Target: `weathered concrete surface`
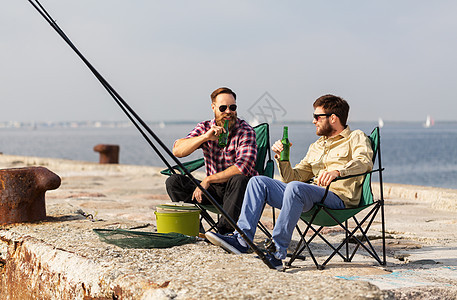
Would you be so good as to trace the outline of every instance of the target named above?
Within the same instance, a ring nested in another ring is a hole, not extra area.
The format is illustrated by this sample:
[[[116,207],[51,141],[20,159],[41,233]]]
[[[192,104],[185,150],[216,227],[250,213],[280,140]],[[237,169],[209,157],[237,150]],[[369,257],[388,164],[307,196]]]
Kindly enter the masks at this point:
[[[270,270],[253,254],[236,256],[228,254],[219,248],[203,242],[165,249],[124,249],[101,242],[92,228],[130,228],[144,224],[143,232],[155,229],[154,206],[168,201],[163,184],[165,177],[158,174],[159,168],[116,165],[103,165],[69,161],[0,155],[0,168],[33,165],[43,165],[62,177],[62,185],[58,190],[47,192],[47,204],[48,217],[45,222],[2,226],[0,232],[0,299],[114,299],[218,299],[222,298],[237,299],[272,298],[314,299],[455,299],[457,294],[457,218],[456,213],[437,209],[439,197],[423,198],[422,193],[410,199],[411,191],[406,187],[386,184],[387,266],[381,267],[361,251],[351,263],[344,263],[338,258],[331,261],[325,270],[317,271],[310,260],[295,262],[296,266],[282,273]],[[327,236],[332,240],[340,240],[343,234],[338,230],[327,230]],[[315,251],[320,260],[328,251],[317,241]],[[380,226],[377,221],[370,236],[380,236]],[[267,210],[263,220],[268,224],[271,220]],[[440,194],[442,190],[424,188],[431,195],[433,190]],[[263,238],[258,234],[255,242],[260,243]],[[394,197],[397,187],[404,190]],[[95,222],[83,216],[91,214]],[[375,247],[380,248],[379,240],[375,240]],[[419,192],[422,187],[409,187]],[[452,205],[452,198],[447,197],[447,203]]]
[[[438,188],[419,186],[395,184],[389,183],[384,185],[384,197],[388,199],[405,199],[429,203],[434,209],[457,212],[457,190],[451,189]],[[378,183],[373,183],[373,193],[376,195],[380,195]]]

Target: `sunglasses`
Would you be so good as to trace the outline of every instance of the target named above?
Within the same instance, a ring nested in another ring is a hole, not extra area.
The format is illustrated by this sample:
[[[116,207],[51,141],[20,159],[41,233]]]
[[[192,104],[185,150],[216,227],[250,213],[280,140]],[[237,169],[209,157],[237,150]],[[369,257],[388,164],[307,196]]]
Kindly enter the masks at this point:
[[[332,113],[328,114],[313,114],[313,116],[314,120],[319,121],[319,118],[323,116],[324,116],[328,117],[332,115]]]
[[[233,104],[228,106],[227,105],[223,105],[219,106],[219,111],[221,112],[225,112],[229,107],[230,111],[236,111],[237,107],[237,105],[235,104]]]

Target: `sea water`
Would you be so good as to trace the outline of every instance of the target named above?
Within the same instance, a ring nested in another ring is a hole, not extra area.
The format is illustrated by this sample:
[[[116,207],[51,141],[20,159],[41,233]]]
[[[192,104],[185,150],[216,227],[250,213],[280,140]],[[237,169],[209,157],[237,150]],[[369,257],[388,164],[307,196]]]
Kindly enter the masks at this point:
[[[381,149],[382,165],[385,169],[383,176],[384,182],[448,188],[457,189],[457,122],[438,123],[426,129],[421,123],[386,123],[381,130]],[[125,164],[160,166],[166,166],[150,145],[134,127],[99,128],[79,128],[39,127],[34,129],[22,128],[0,128],[0,152],[11,155],[17,155],[47,157],[97,162],[100,155],[92,150],[96,144],[116,144],[120,146],[120,163]],[[317,139],[314,124],[308,123],[281,123],[270,125],[270,135],[271,143],[281,138],[283,125],[289,126],[289,139],[292,144],[290,155],[292,165],[298,164],[305,155],[309,145]],[[171,149],[175,140],[184,136],[198,123],[173,123],[157,125],[152,125],[151,129],[167,148]],[[368,122],[357,122],[350,124],[351,129],[362,129],[368,136],[377,124]],[[180,159],[181,162],[201,157],[201,149],[197,151],[188,157]],[[163,149],[161,153],[172,165],[176,164]],[[162,149],[152,136],[151,141],[158,149]]]

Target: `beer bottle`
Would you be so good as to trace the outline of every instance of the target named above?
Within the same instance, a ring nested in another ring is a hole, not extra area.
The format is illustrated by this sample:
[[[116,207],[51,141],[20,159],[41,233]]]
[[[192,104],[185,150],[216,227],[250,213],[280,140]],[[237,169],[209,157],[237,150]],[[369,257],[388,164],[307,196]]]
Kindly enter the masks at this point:
[[[290,143],[288,137],[288,127],[286,126],[284,126],[283,132],[283,136],[281,141],[283,145],[283,150],[280,154],[280,160],[283,161],[289,161],[290,151]]]
[[[226,119],[223,126],[225,130],[225,132],[224,132],[219,135],[218,146],[222,148],[226,147],[227,146],[228,136],[229,132],[228,125],[229,120]]]

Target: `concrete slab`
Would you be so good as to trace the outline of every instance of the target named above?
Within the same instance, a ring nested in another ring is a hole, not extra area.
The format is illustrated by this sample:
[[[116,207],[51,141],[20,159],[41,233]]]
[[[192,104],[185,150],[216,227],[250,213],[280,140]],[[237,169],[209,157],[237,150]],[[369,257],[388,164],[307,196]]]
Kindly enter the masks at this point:
[[[60,160],[0,155],[0,168],[39,165],[45,166],[63,178],[61,187],[46,194],[47,219],[43,222],[17,224],[0,227],[0,299],[95,299],[216,299],[260,298],[323,299],[455,299],[457,292],[457,215],[446,207],[457,204],[452,190],[446,190],[446,205],[441,207],[443,190],[386,184],[386,200],[387,266],[381,267],[363,251],[358,252],[351,263],[344,263],[339,257],[332,260],[325,270],[317,270],[311,260],[299,261],[283,273],[270,270],[253,254],[235,256],[225,253],[222,249],[203,242],[165,249],[124,249],[100,241],[93,228],[129,228],[143,226],[142,231],[155,231],[154,207],[169,201],[163,185],[165,177],[159,174],[159,168],[135,166],[107,165]],[[322,242],[317,241],[313,248],[319,260],[329,253]],[[332,242],[344,238],[341,230],[333,229],[325,233]],[[374,222],[371,235],[380,237],[380,222]],[[263,217],[267,224],[272,224],[271,213],[267,208]],[[257,234],[255,242],[261,245],[264,236]],[[412,198],[415,189],[426,191]],[[374,240],[375,247],[380,248],[379,240]],[[294,235],[294,245],[299,239]]]

